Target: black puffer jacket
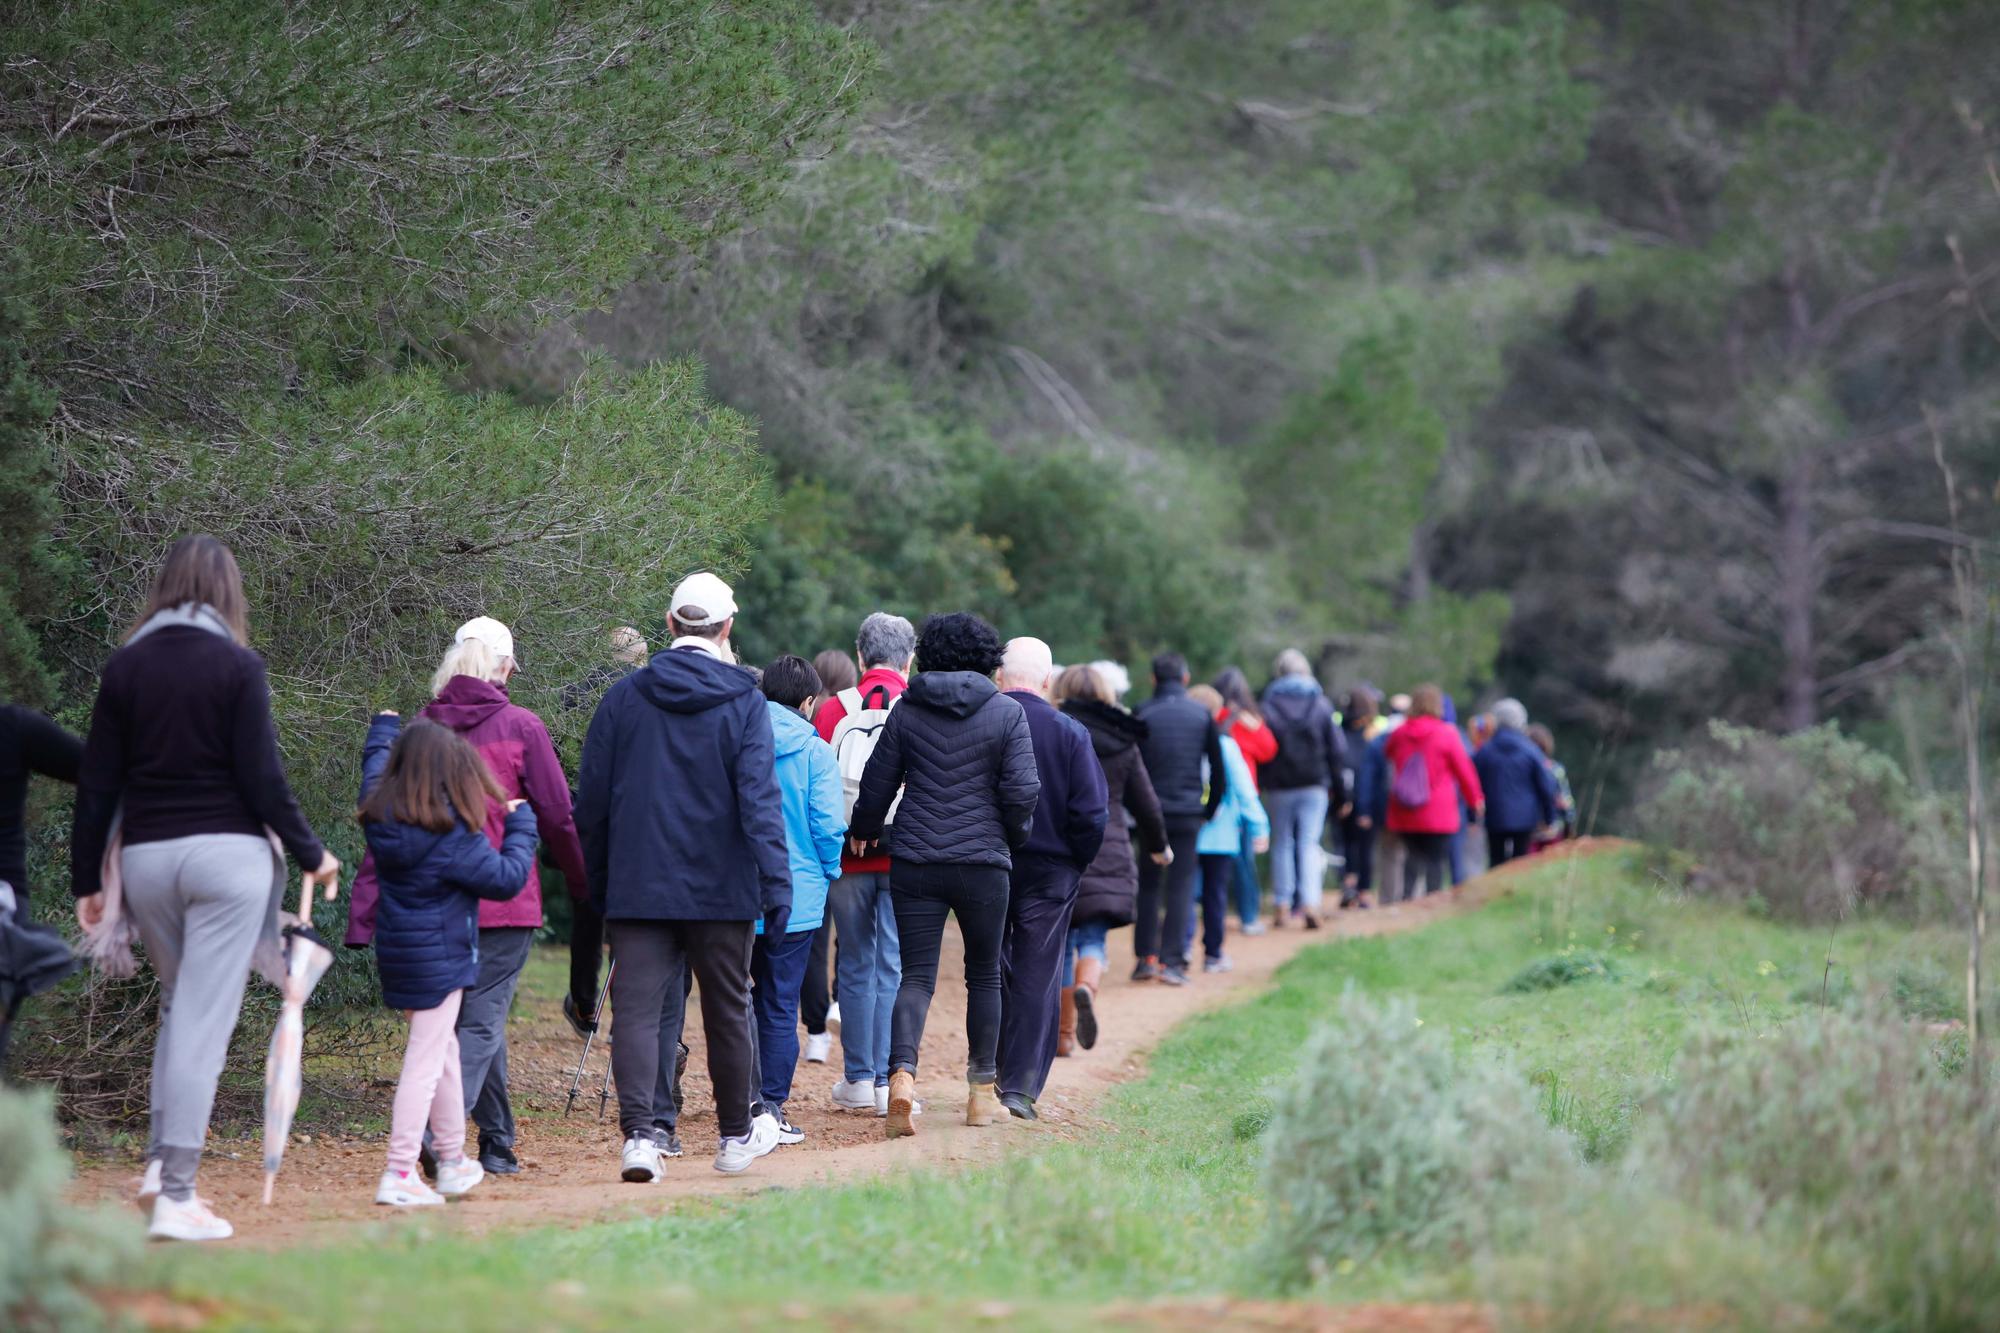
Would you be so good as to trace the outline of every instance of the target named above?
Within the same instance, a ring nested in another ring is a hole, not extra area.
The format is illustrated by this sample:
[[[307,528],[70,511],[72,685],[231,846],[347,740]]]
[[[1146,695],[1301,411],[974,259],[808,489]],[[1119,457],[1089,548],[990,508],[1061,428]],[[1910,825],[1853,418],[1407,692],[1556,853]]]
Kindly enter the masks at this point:
[[[1227,793],[1227,782],[1219,731],[1207,709],[1189,697],[1183,681],[1160,682],[1153,697],[1137,709],[1137,716],[1148,725],[1148,733],[1141,743],[1142,755],[1163,811],[1170,820],[1212,819]]]
[[[892,858],[920,864],[972,864],[1011,868],[1012,853],[1028,839],[1040,790],[1029,725],[1020,704],[1000,693],[991,679],[973,672],[932,672],[915,677],[886,724],[865,769],[851,820],[850,835],[865,841],[882,836],[884,819],[900,786],[904,795],[886,839]]]
[[[1166,847],[1167,838],[1164,817],[1138,746],[1147,733],[1147,724],[1120,708],[1093,700],[1075,699],[1065,703],[1062,710],[1089,730],[1095,755],[1104,769],[1110,800],[1130,813],[1136,825],[1137,853],[1150,855]],[[1134,921],[1138,871],[1132,834],[1122,811],[1114,810],[1105,830],[1103,844],[1081,880],[1073,917],[1074,922],[1102,921],[1111,928]]]

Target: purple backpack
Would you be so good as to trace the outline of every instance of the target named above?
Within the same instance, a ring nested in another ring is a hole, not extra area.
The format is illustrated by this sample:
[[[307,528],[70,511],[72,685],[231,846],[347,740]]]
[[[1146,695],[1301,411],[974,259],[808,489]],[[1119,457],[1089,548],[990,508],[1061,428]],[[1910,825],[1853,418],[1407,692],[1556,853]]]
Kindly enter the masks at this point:
[[[1426,762],[1421,753],[1413,753],[1405,760],[1396,773],[1390,789],[1390,798],[1396,805],[1411,809],[1419,809],[1428,805],[1431,793]]]

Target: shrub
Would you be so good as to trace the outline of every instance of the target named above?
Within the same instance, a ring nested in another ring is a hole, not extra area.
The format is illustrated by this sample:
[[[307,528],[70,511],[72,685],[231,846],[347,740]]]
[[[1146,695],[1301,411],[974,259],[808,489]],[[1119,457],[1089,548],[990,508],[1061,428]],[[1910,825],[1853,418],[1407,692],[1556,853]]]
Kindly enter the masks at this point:
[[[1531,962],[1516,973],[1501,989],[1506,993],[1523,994],[1556,989],[1589,980],[1617,980],[1623,973],[1615,958],[1589,951],[1566,951]]]
[[[1714,721],[1704,745],[1661,753],[1635,816],[1649,842],[1691,855],[1697,869],[1683,878],[1689,886],[1794,921],[1840,920],[1861,904],[1913,911],[1937,907],[1950,880],[1942,811],[1914,790],[1893,760],[1829,725],[1782,737]]]
[[[1465,1251],[1512,1229],[1535,1193],[1567,1180],[1575,1159],[1568,1142],[1547,1127],[1524,1080],[1492,1065],[1460,1066],[1443,1035],[1423,1029],[1406,1000],[1377,1006],[1349,993],[1337,1021],[1308,1039],[1298,1075],[1274,1093],[1263,1178],[1270,1205],[1270,1255],[1279,1266],[1279,1280],[1293,1283],[1347,1270],[1391,1246],[1405,1253]]]
[[[1994,1264],[1994,1239],[2000,1232],[2000,1102],[1933,1055],[1931,1043],[1901,1019],[1833,1013],[1808,1017],[1763,1038],[1709,1034],[1692,1041],[1633,1148],[1637,1176],[1743,1234],[1775,1237],[1816,1260],[1823,1284],[1819,1303],[1837,1327],[1987,1329],[2000,1325],[2000,1265]]]
[[[103,1322],[99,1309],[86,1293],[85,1286],[103,1281],[136,1252],[137,1231],[127,1218],[87,1215],[64,1202],[63,1193],[69,1178],[69,1160],[58,1144],[52,1113],[52,1098],[46,1092],[0,1088],[0,1327],[25,1331],[94,1327]]]

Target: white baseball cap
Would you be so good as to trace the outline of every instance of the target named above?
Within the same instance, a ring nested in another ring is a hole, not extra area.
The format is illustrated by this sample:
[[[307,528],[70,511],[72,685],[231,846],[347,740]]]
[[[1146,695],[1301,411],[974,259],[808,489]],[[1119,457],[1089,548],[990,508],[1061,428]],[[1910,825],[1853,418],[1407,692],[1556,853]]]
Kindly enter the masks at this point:
[[[731,588],[714,573],[703,571],[689,575],[675,587],[669,606],[669,613],[676,622],[686,627],[705,627],[718,624],[736,615],[737,609]]]
[[[455,644],[473,640],[481,642],[501,658],[514,659],[514,641],[510,628],[498,620],[488,616],[480,616],[467,621],[456,630],[454,637]]]

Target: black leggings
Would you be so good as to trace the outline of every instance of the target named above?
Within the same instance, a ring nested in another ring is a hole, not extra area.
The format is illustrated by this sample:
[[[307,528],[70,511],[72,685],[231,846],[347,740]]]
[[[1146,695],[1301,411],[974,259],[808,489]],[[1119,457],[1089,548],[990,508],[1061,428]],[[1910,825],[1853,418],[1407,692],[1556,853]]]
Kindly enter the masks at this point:
[[[1511,860],[1528,854],[1531,849],[1533,830],[1506,832],[1489,829],[1486,834],[1489,854],[1489,868],[1496,868]]]
[[[829,982],[829,947],[833,931],[832,917],[829,913],[815,932],[805,969],[800,994],[800,1016],[809,1035],[817,1036],[827,1031],[832,997]]]
[[[1404,899],[1409,900],[1431,892],[1437,892],[1449,885],[1449,850],[1451,835],[1440,833],[1403,833],[1402,838],[1406,854],[1404,868]],[[1421,881],[1425,888],[1417,888]]]
[[[1002,1003],[1001,949],[1007,919],[1010,879],[1006,868],[981,865],[927,864],[892,859],[889,890],[900,942],[902,974],[892,1013],[889,1072],[916,1071],[925,1024],[936,984],[941,942],[947,916],[956,915],[964,943],[967,998],[968,1082],[995,1082]]]
[[[1353,877],[1353,893],[1370,892],[1374,886],[1375,857],[1377,830],[1371,825],[1365,828],[1360,826],[1356,817],[1352,815],[1341,821],[1342,850],[1345,861],[1345,874]]]

